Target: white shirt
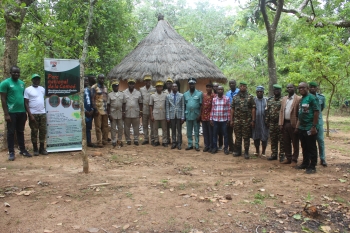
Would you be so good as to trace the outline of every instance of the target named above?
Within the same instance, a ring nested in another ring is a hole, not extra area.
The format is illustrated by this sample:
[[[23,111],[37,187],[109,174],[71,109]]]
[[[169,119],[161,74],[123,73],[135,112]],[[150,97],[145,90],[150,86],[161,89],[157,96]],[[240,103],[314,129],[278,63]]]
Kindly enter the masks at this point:
[[[285,120],[290,120],[291,109],[295,93],[294,95],[293,93],[293,96],[287,98],[285,110],[285,112],[284,116]]]
[[[45,102],[44,104],[45,89],[41,86],[36,87],[30,86],[26,88],[24,92],[24,98],[29,100],[29,107],[31,114],[45,114]]]

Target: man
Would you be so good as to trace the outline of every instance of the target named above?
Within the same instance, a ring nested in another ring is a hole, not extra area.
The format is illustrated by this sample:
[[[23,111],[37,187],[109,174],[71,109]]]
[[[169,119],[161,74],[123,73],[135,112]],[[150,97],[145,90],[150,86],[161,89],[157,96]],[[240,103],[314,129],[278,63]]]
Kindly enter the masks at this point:
[[[150,95],[155,93],[156,90],[151,84],[152,79],[150,75],[146,75],[145,74],[144,79],[145,86],[141,88],[140,89],[141,94],[143,103],[143,110],[142,121],[144,136],[144,140],[141,145],[149,144],[149,139],[151,136],[151,143],[153,146],[154,140],[154,130],[153,123],[150,119],[149,105],[150,99]],[[149,137],[148,125],[150,125],[151,133]]]
[[[169,77],[166,81],[166,90],[165,88],[164,93],[166,93],[166,95],[168,95],[172,93],[172,84],[175,82]],[[170,131],[171,125],[170,121],[169,124],[167,121],[167,143],[170,144],[171,142]]]
[[[252,131],[252,138],[253,138],[256,151],[254,154],[257,156],[260,156],[260,142],[261,140],[262,147],[262,151],[261,156],[265,156],[268,138],[269,131],[267,126],[265,122],[265,118],[267,105],[267,100],[264,96],[264,87],[259,85],[256,89],[256,98],[254,98],[256,109],[255,126]]]
[[[279,154],[279,161],[282,162],[284,161],[284,145],[283,136],[278,124],[279,124],[279,117],[281,106],[281,99],[282,101],[281,93],[281,89],[282,87],[278,84],[274,84],[273,86],[274,96],[270,97],[268,100],[266,118],[266,123],[269,129],[271,145],[271,149],[272,153],[268,160],[272,161],[273,160],[277,160]],[[280,152],[278,155],[278,143],[280,146]]]
[[[84,105],[85,115],[86,131],[86,135],[87,145],[88,147],[92,147],[96,146],[92,143],[91,138],[92,123],[93,119],[94,110],[92,106],[92,103],[91,90],[89,86],[89,77],[84,77]]]
[[[220,132],[219,131],[218,140],[219,145],[218,150],[222,150],[223,146],[223,134]],[[217,89],[219,85],[218,83],[214,82],[213,84],[213,88],[214,96],[217,96]]]
[[[25,86],[23,81],[19,80],[20,74],[20,70],[17,66],[13,66],[10,70],[11,77],[6,79],[2,81],[0,85],[1,101],[4,114],[5,121],[7,122],[7,139],[9,154],[8,160],[13,161],[15,160],[14,141],[15,133],[16,131],[17,139],[20,149],[20,154],[26,157],[33,157],[25,148],[24,135],[24,130],[27,117],[24,102],[24,92]]]
[[[104,83],[105,79],[105,78],[104,74],[99,74],[97,80],[98,78],[98,82],[91,87],[91,92],[93,108],[95,111],[94,116],[94,120],[96,136],[97,141],[96,146],[100,148],[101,148],[108,143],[108,121],[107,106],[108,94],[108,90]]]
[[[316,172],[317,158],[317,149],[316,142],[318,126],[319,112],[319,107],[318,102],[315,96],[309,93],[309,88],[307,83],[301,82],[298,87],[300,93],[302,97],[299,104],[299,108],[298,121],[296,131],[299,135],[299,137],[301,144],[303,156],[303,163],[295,168],[299,169],[306,169],[306,174],[311,174]]]
[[[284,145],[284,149],[286,160],[281,163],[283,164],[290,164],[295,167],[296,166],[299,154],[299,139],[298,134],[295,133],[298,117],[298,112],[299,104],[301,97],[295,94],[295,88],[293,84],[287,84],[287,91],[288,95],[282,98],[281,107],[279,115],[279,126],[283,136]],[[293,154],[292,151],[292,145],[293,147]]]
[[[110,122],[111,122],[111,129],[112,147],[116,147],[117,143],[121,148],[123,145],[122,138],[124,129],[122,115],[122,109],[124,98],[124,93],[120,91],[119,90],[119,81],[115,80],[111,82],[113,91],[112,92],[108,94],[107,106],[107,110]],[[116,127],[118,127],[118,141],[116,138]]]
[[[236,145],[235,143],[236,150],[233,154],[234,157],[241,156],[242,152],[242,137],[244,141],[244,148],[245,150],[244,155],[245,159],[249,159],[249,149],[251,133],[252,129],[255,125],[256,108],[253,96],[248,93],[247,88],[247,83],[241,80],[239,89],[240,89],[239,93],[235,96],[233,98],[231,105],[231,125],[234,129],[235,136],[236,140]]]
[[[128,80],[128,87],[129,88],[124,91],[124,99],[122,109],[122,113],[124,122],[124,126],[125,136],[127,143],[127,145],[131,145],[130,130],[131,124],[133,128],[134,138],[134,145],[138,146],[139,144],[139,126],[140,122],[139,118],[143,117],[142,116],[142,108],[143,110],[142,98],[141,93],[137,90],[135,89],[135,85],[136,81],[132,78],[131,78],[129,79]]]
[[[190,150],[193,149],[193,142],[192,133],[194,129],[195,141],[195,150],[199,152],[199,135],[200,117],[202,101],[202,92],[198,90],[195,89],[196,79],[192,78],[189,78],[188,81],[189,86],[189,90],[188,91],[184,93],[185,109],[185,113],[187,132],[188,144],[188,148],[187,146],[186,150]]]
[[[226,93],[226,96],[229,97],[230,101],[230,105],[232,102],[233,97],[237,95],[239,91],[239,88],[236,88],[236,80],[230,80],[229,83],[230,90]],[[228,140],[229,150],[232,154],[235,149],[234,147],[233,132],[233,126],[232,128],[230,124],[228,124],[227,127]]]
[[[175,149],[177,147],[181,151],[182,137],[181,127],[184,122],[184,113],[185,111],[183,94],[179,93],[178,92],[178,88],[176,83],[173,83],[172,88],[172,93],[168,95],[167,94],[166,103],[166,118],[168,123],[171,123],[172,139],[172,145],[171,149]]]
[[[203,153],[204,152],[210,152],[214,149],[213,138],[213,127],[210,123],[210,115],[212,107],[212,102],[214,97],[214,93],[212,91],[212,85],[213,84],[210,83],[206,84],[206,89],[207,93],[203,95],[203,101],[201,111],[201,119],[203,131],[204,145]],[[215,145],[217,145],[217,142],[215,142]]]
[[[96,85],[96,77],[94,75],[90,74],[88,76],[87,74],[88,80],[88,81],[89,84],[88,84],[91,88],[95,83]]]
[[[25,107],[28,115],[29,121],[29,125],[31,129],[31,139],[33,146],[34,157],[40,155],[38,154],[47,155],[48,153],[44,147],[46,136],[46,115],[44,98],[45,94],[45,89],[41,86],[39,86],[41,78],[38,74],[32,74],[32,86],[26,87],[24,94]],[[40,145],[39,150],[37,145],[38,137],[39,132],[39,141]]]
[[[218,131],[222,133],[224,137],[224,152],[227,156],[229,154],[228,145],[227,128],[227,124],[230,124],[230,101],[228,97],[224,95],[224,90],[222,86],[218,86],[217,90],[218,94],[217,96],[213,98],[212,103],[212,108],[210,114],[210,124],[214,127],[213,132],[213,147],[214,147],[211,152],[213,154],[217,153],[218,150],[217,145],[217,139]]]
[[[159,80],[156,84],[156,93],[155,93],[150,96],[150,100],[149,104],[150,108],[151,121],[153,122],[154,140],[154,146],[158,146],[160,145],[159,141],[158,130],[159,123],[161,125],[162,131],[162,146],[166,147],[168,146],[167,139],[167,123],[165,114],[166,100],[167,94],[163,92],[163,87],[164,83],[160,81]]]
[[[309,83],[309,92],[317,98],[320,109],[319,110],[319,115],[318,124],[319,126],[317,136],[316,138],[318,146],[320,160],[321,160],[320,164],[325,167],[327,167],[327,164],[325,158],[325,152],[324,133],[324,129],[323,125],[324,123],[323,119],[322,112],[324,109],[326,104],[326,100],[324,95],[317,93],[318,87],[317,89],[318,85],[315,81]]]

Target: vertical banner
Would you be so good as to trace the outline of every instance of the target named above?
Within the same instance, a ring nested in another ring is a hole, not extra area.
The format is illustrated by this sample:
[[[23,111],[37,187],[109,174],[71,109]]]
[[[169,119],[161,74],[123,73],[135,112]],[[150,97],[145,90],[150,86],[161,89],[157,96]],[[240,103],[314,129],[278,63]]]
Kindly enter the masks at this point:
[[[80,67],[79,60],[63,59],[44,59],[45,79],[45,85],[46,95],[45,100],[47,116],[47,151],[50,152],[70,151],[81,150],[82,148],[82,133],[80,111],[79,101],[80,83]]]

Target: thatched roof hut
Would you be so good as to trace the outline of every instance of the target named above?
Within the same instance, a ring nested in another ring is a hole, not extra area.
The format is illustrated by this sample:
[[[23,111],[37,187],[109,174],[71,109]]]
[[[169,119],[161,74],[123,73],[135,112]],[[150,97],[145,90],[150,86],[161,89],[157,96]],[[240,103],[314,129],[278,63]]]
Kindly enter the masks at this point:
[[[197,88],[205,90],[205,83],[214,82],[224,83],[228,81],[226,78],[213,62],[208,59],[200,50],[188,42],[176,32],[172,26],[160,15],[158,18],[158,24],[149,34],[146,38],[141,41],[134,50],[127,55],[122,61],[109,72],[108,79],[116,79],[120,81],[120,89],[122,90],[127,87],[126,80],[131,77],[136,79],[140,84],[136,83],[136,87],[142,86],[143,77],[146,75],[151,75],[154,82],[160,80],[164,81],[169,77],[181,83],[181,91],[187,90],[187,82],[188,78],[193,77],[197,79]],[[204,88],[199,88],[202,84]]]

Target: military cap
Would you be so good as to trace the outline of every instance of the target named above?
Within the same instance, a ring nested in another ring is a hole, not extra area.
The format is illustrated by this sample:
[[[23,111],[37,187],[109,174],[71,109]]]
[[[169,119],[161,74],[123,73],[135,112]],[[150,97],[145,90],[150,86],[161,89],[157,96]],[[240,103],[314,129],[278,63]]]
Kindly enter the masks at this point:
[[[129,78],[128,81],[128,83],[136,83],[135,79],[133,78]]]
[[[312,81],[308,83],[310,85],[308,86],[313,86],[317,87],[318,86],[317,82],[313,81]]]
[[[166,81],[166,82],[170,82],[173,83],[173,80],[169,77]]]
[[[31,79],[38,78],[42,78],[37,74],[33,74],[31,78]]]
[[[153,78],[149,75],[145,75],[143,80],[145,81],[149,81],[147,80],[151,81],[152,79]]]
[[[191,84],[195,84],[196,83],[196,79],[192,77],[188,79],[188,83]]]
[[[278,84],[274,84],[273,87],[275,89],[282,89],[282,86]]]
[[[165,84],[161,81],[157,81],[155,85],[156,86],[163,86]]]
[[[241,82],[238,84],[243,85],[248,85],[247,82],[243,81],[239,81]]]
[[[264,87],[262,86],[257,86],[256,89],[256,91],[264,91]]]
[[[119,81],[115,80],[114,79],[111,83],[112,87],[114,85],[119,85]]]

